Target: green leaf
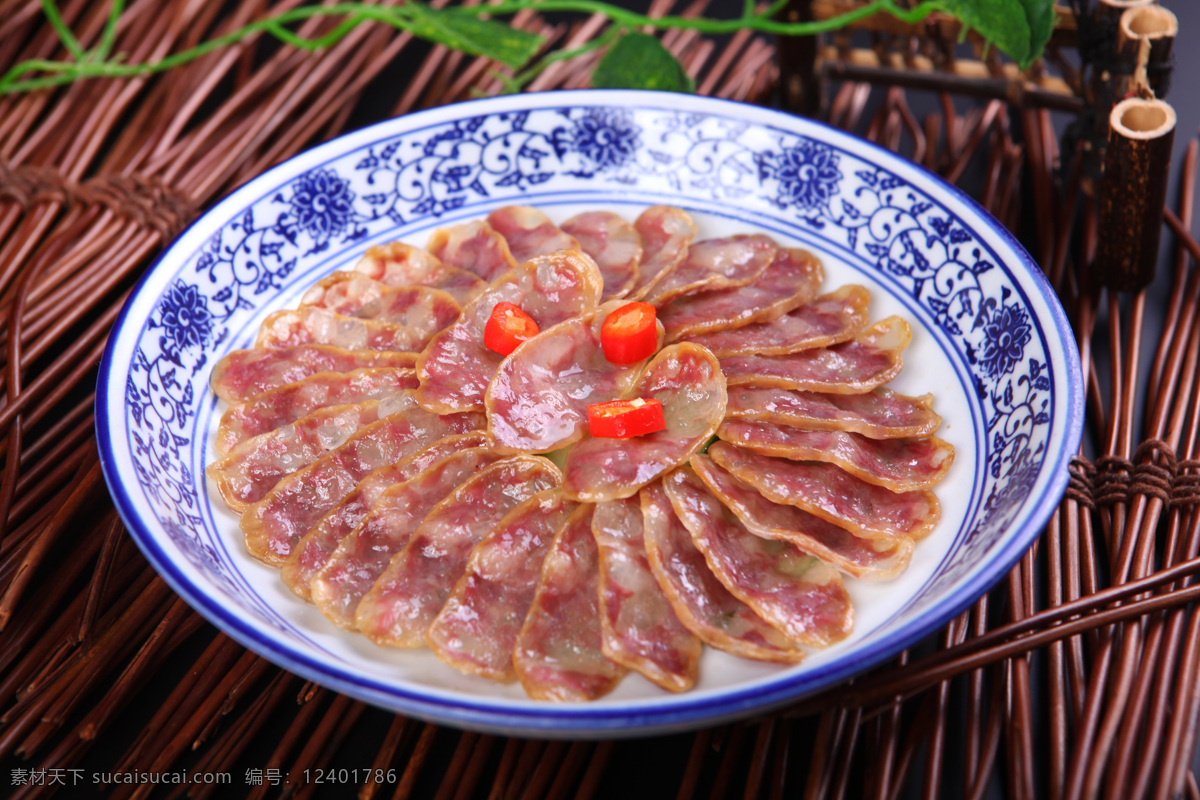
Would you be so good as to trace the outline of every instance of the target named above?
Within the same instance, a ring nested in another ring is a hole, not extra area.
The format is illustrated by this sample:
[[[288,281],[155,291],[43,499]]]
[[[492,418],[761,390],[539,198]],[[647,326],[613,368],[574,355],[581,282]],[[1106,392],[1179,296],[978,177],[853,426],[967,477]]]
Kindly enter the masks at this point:
[[[654,36],[642,33],[627,33],[611,45],[593,72],[591,82],[594,88],[623,88],[648,89],[683,92],[695,92],[694,83],[681,64]]]
[[[1033,5],[1040,4],[1043,0],[943,0],[944,7],[960,19],[966,28],[974,29],[990,43],[1009,55],[1022,69],[1027,68],[1033,59],[1031,27],[1026,12],[1026,4]]]
[[[1055,21],[1054,0],[1021,0],[1029,27],[1031,36],[1029,54],[1030,61],[1040,57],[1045,46],[1053,32]]]
[[[454,7],[438,9],[422,3],[410,2],[397,8],[406,11],[410,21],[410,28],[413,34],[422,38],[469,54],[490,58],[515,70],[525,65],[541,48],[545,37],[510,27],[507,23],[483,19]]]

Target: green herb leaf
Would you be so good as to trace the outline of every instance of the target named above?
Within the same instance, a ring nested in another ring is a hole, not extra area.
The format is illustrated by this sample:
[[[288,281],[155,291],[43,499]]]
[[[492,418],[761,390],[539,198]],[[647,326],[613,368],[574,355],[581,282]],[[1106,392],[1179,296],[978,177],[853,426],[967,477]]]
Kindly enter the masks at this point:
[[[641,33],[627,33],[611,45],[593,72],[591,83],[594,88],[621,88],[648,89],[683,92],[695,92],[694,83],[678,60],[652,35]]]
[[[490,58],[515,70],[525,65],[540,49],[544,43],[544,37],[512,27],[507,23],[483,19],[454,7],[439,9],[417,2],[410,2],[400,8],[408,12],[412,34],[469,54]]]
[[[1039,58],[1053,31],[1055,23],[1054,0],[1021,0],[1030,30],[1031,37],[1030,42],[1029,61]]]
[[[1026,4],[1031,6],[1040,4],[1043,0],[943,0],[945,8],[959,18],[966,28],[974,29],[990,43],[1006,53],[1023,69],[1028,67],[1033,59],[1032,37],[1029,19],[1026,14]]]

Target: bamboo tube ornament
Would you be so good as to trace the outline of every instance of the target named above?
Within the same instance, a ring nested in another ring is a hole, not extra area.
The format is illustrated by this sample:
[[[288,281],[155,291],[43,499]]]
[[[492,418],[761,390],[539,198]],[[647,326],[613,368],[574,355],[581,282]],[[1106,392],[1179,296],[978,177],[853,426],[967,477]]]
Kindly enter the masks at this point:
[[[1119,19],[1119,50],[1122,59],[1137,65],[1130,80],[1129,92],[1141,94],[1142,87],[1149,87],[1160,100],[1165,96],[1169,83],[1171,51],[1179,26],[1175,14],[1162,6],[1153,5],[1127,9]]]
[[[1098,248],[1094,264],[1096,281],[1112,289],[1130,291],[1144,288],[1153,280],[1157,258],[1176,117],[1174,109],[1163,101],[1133,97],[1116,104],[1111,113],[1101,196],[1101,210]]]

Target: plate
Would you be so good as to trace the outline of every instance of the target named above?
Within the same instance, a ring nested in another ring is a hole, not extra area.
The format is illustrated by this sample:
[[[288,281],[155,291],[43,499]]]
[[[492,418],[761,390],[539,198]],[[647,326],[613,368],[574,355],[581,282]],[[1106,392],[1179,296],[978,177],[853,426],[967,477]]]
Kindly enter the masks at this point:
[[[641,735],[713,724],[769,710],[852,677],[935,631],[996,582],[1031,544],[1060,498],[1081,433],[1082,395],[1077,349],[1061,307],[1036,265],[1005,229],[961,192],[891,152],[815,122],[747,105],[687,95],[619,91],[573,91],[486,99],[417,113],[355,132],[303,153],[240,187],[181,234],[140,281],[116,324],[101,366],[96,417],[104,475],[129,532],[161,575],[197,610],[238,641],[288,670],[375,705],[435,722],[507,734],[563,737]],[[632,218],[650,204],[677,204],[695,215],[703,237],[758,230],[818,254],[827,266],[826,288],[858,282],[872,289],[871,319],[900,312],[915,329],[904,372],[891,386],[909,394],[935,393],[944,437],[958,449],[955,465],[938,490],[944,517],[900,579],[873,584],[847,580],[858,617],[852,637],[791,667],[746,661],[708,650],[696,689],[674,696],[631,674],[611,696],[580,706],[528,701],[520,689],[458,674],[425,651],[391,651],[339,630],[283,586],[276,572],[246,555],[235,519],[209,490],[204,476],[221,407],[208,388],[209,369],[227,352],[250,345],[261,320],[273,310],[296,305],[303,289],[334,269],[349,268],[369,246],[397,239],[422,245],[434,229],[481,216],[508,203],[537,205],[558,222],[584,209],[607,208]]]

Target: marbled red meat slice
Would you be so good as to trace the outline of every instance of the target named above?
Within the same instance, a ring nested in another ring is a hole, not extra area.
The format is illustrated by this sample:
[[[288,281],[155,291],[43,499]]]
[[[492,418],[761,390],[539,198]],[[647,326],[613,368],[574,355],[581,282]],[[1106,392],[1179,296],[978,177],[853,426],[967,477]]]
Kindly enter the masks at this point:
[[[779,662],[798,662],[804,658],[804,652],[755,613],[752,609],[729,592],[708,567],[704,556],[694,545],[688,530],[679,519],[660,483],[656,482],[643,488],[639,494],[643,513],[645,546],[651,571],[671,604],[679,620],[703,642],[740,657]]]
[[[387,567],[392,557],[406,546],[411,536],[435,505],[461,485],[500,457],[484,448],[460,452],[437,462],[403,482],[392,485],[382,492],[353,531],[339,542],[324,564],[311,579],[310,592],[312,600],[326,617],[340,627],[354,629],[355,611],[361,599]]]
[[[495,681],[510,682],[516,679],[513,663],[513,650],[536,591],[544,559],[555,537],[579,505],[566,499],[558,489],[551,489],[534,496],[508,514],[471,552],[464,572],[447,601],[432,623],[427,634],[429,645],[440,660],[467,674],[476,674]]]
[[[750,419],[813,430],[844,430],[879,439],[928,436],[937,431],[942,420],[932,409],[933,396],[909,397],[882,387],[861,395],[845,395],[738,386],[730,389],[727,417]]]
[[[586,438],[571,449],[566,457],[564,487],[568,495],[583,501],[596,502],[631,496],[643,486],[684,462],[710,438],[723,418],[726,405],[726,387],[718,361],[706,350],[685,342],[662,349],[647,365],[630,396],[658,400],[662,403],[666,425],[666,430],[626,439]]]
[[[561,250],[580,250],[579,241],[558,227],[540,210],[526,206],[507,206],[490,213],[486,221],[507,241],[512,255],[519,264],[537,256],[546,255]]]
[[[453,460],[454,464],[471,463],[481,467],[499,458],[489,451],[490,439],[482,430],[445,437],[417,453],[394,464],[387,464],[368,473],[356,487],[313,525],[296,544],[281,569],[281,576],[285,584],[298,596],[307,600],[311,599],[311,582],[316,573],[323,567],[342,540],[351,534],[366,517],[381,495],[391,487],[409,480],[444,460]]]
[[[301,306],[315,306],[346,316],[394,323],[418,330],[441,330],[456,319],[461,309],[455,298],[443,290],[422,286],[392,287],[356,272],[336,273],[307,291],[301,300]]]
[[[665,206],[654,206],[643,212],[633,224],[643,243],[643,258],[639,265],[639,275],[630,294],[631,299],[640,300],[652,290],[653,285],[675,269],[686,257],[689,246],[699,232],[692,218],[682,209]]]
[[[219,424],[215,439],[215,451],[224,456],[240,442],[287,425],[321,408],[380,399],[417,386],[414,370],[406,368],[371,368],[344,373],[326,372],[309,376],[298,382],[267,391],[227,409]]]
[[[882,320],[861,332],[855,340],[825,348],[815,348],[784,356],[738,356],[721,360],[721,367],[730,385],[748,384],[760,387],[770,387],[841,394],[861,394],[885,384],[897,375],[902,367],[902,354],[911,339],[909,324],[901,318],[893,316]]]
[[[370,248],[355,266],[354,271],[392,287],[424,286],[441,290],[451,295],[461,305],[469,301],[486,286],[486,282],[473,273],[444,263],[426,250],[398,242]]]
[[[479,277],[489,283],[518,265],[518,261],[514,258],[504,237],[485,221],[473,221],[446,229],[438,229],[430,238],[427,249],[444,263],[462,269]]]
[[[762,454],[794,460],[828,462],[865,481],[900,493],[930,488],[942,480],[954,459],[954,447],[936,437],[893,439],[873,439],[842,431],[811,431],[768,423],[734,419],[725,421],[716,433],[721,439]]]
[[[765,539],[750,533],[725,506],[709,492],[690,467],[683,466],[666,478],[664,486],[674,508],[716,576],[736,596],[794,641],[813,646],[824,647],[845,638],[853,627],[853,607],[838,572],[831,566],[812,556],[805,554],[788,542]]]
[[[602,279],[593,261],[585,255],[568,251],[559,252],[529,260],[495,280],[488,289],[465,307],[458,321],[436,336],[419,358],[417,372],[421,385],[417,392],[418,402],[430,409],[443,413],[484,409],[484,393],[504,358],[484,346],[484,329],[495,305],[501,302],[513,302],[532,317],[543,330],[597,307],[602,288]]]
[[[282,478],[303,468],[328,452],[340,446],[358,431],[385,416],[403,411],[413,405],[412,392],[405,392],[387,398],[319,409],[287,425],[244,441],[223,457],[210,464],[205,473],[214,481],[222,497],[231,509],[239,512],[263,498]]]
[[[737,329],[752,323],[768,321],[814,299],[824,278],[823,266],[812,254],[800,249],[779,249],[771,264],[758,280],[744,286],[714,291],[678,298],[659,310],[659,317],[666,329],[668,343],[709,333]]]
[[[706,456],[696,455],[688,463],[712,493],[756,536],[790,542],[802,551],[829,563],[842,571],[859,578],[877,580],[894,577],[907,567],[913,550],[913,542],[911,538],[884,539],[863,539],[840,527],[791,505],[776,503],[763,496],[759,491],[734,476]]]
[[[663,688],[676,692],[685,691],[693,686],[697,677],[702,644],[678,619],[668,599],[652,573],[645,548],[641,504],[637,497],[604,502],[595,507],[592,528],[599,554],[599,602],[603,653],[615,662],[636,671]]]
[[[545,330],[519,347],[503,361],[485,396],[490,432],[499,448],[507,452],[548,452],[578,441],[587,430],[587,405],[620,398],[633,389],[645,361],[622,366],[607,360],[601,345],[601,329],[609,314],[624,305],[624,300],[606,302],[599,308]]]
[[[674,269],[654,283],[645,298],[646,302],[661,307],[675,298],[710,291],[741,287],[756,281],[774,261],[778,248],[774,241],[760,233],[705,240],[692,243],[683,261]]]
[[[831,346],[854,338],[868,322],[869,293],[865,288],[858,286],[846,286],[821,297],[771,321],[751,324],[737,329],[687,337],[687,340],[709,348],[718,358],[755,355],[764,356],[786,355],[811,348]]]
[[[445,314],[430,314],[421,319],[413,318],[421,325],[405,325],[377,320],[345,316],[314,306],[306,306],[299,309],[280,311],[270,315],[263,323],[255,343],[256,347],[292,348],[310,344],[332,345],[349,350],[376,350],[414,352],[423,349],[436,333],[457,317],[457,313],[448,318]],[[445,295],[446,300],[453,303],[449,296]]]
[[[580,248],[595,260],[604,280],[603,300],[624,297],[632,288],[637,280],[643,253],[641,238],[634,226],[618,215],[610,212],[597,211],[581,214],[563,223],[562,230],[578,240]]]
[[[940,517],[940,506],[932,491],[897,493],[862,480],[831,464],[815,462],[796,462],[762,455],[718,441],[709,446],[708,453],[717,463],[773,501],[796,506],[865,538],[882,538],[893,540],[898,537],[922,538],[930,532]]]
[[[561,475],[551,462],[542,457],[522,455],[507,458],[484,469],[435,506],[413,534],[406,548],[395,555],[388,567],[358,604],[355,621],[359,630],[377,644],[411,648],[425,645],[427,629],[449,596],[458,578],[462,575],[472,548],[510,512],[534,494],[558,485]]]
[[[557,702],[581,702],[595,699],[611,692],[627,670],[603,654],[599,603],[598,552],[592,529],[594,506],[587,504],[578,508],[559,531],[543,564],[539,584],[513,651],[513,667],[526,693],[533,699]]]
[[[361,429],[335,450],[329,452],[306,467],[281,480],[263,499],[246,509],[240,523],[247,549],[255,557],[272,564],[281,564],[290,554],[293,547],[324,515],[350,493],[367,474],[378,468],[407,458],[446,436],[481,429],[486,421],[483,415],[475,413],[438,415],[415,405],[397,414],[393,414]]]
[[[222,359],[214,368],[210,381],[211,388],[218,397],[230,403],[240,402],[266,391],[294,383],[314,374],[324,372],[349,372],[357,369],[382,367],[403,368],[415,367],[417,354],[382,351],[349,351],[329,345],[307,345],[301,347],[281,349],[259,348],[235,351]]]

